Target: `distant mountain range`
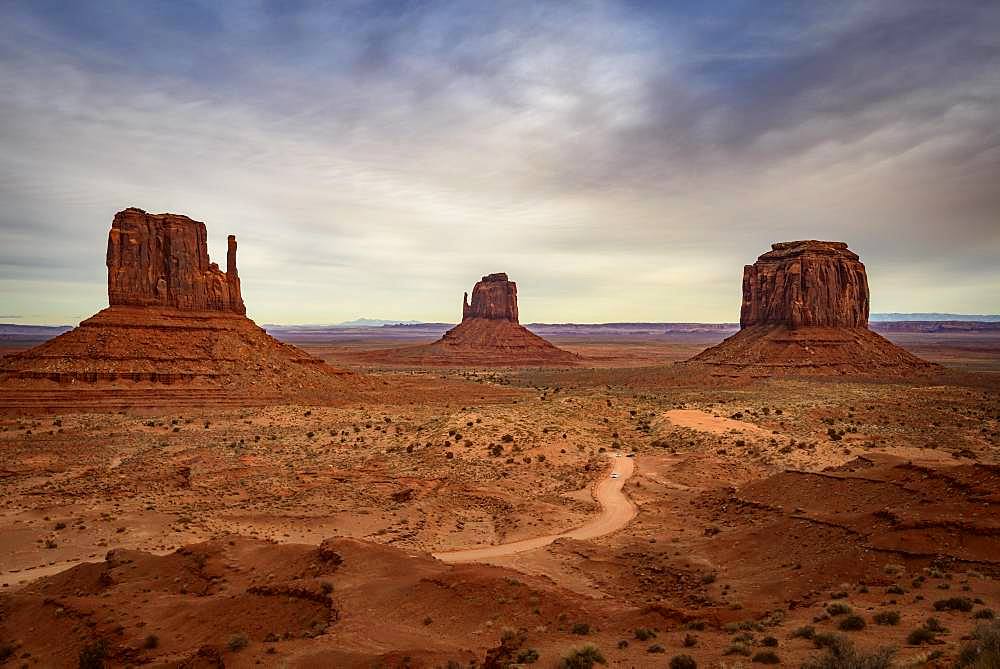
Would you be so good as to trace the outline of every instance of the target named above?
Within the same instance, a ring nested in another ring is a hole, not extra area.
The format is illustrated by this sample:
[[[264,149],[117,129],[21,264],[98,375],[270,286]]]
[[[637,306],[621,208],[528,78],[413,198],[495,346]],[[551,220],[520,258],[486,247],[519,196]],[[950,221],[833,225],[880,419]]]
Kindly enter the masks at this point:
[[[932,312],[926,313],[919,312],[917,313],[874,313],[870,314],[870,321],[875,322],[904,321],[960,321],[964,322],[968,321],[979,322],[1000,322],[1000,315],[996,314],[988,315],[979,315],[944,313],[936,313]]]
[[[356,319],[335,324],[334,327],[376,327],[388,325],[413,325],[422,324],[422,321],[414,320],[393,320],[366,318],[362,317]]]
[[[301,340],[324,337],[336,333],[336,338],[353,337],[366,334],[389,338],[419,336],[436,338],[455,325],[450,323],[434,323],[415,320],[399,320],[368,318],[359,318],[335,324],[296,325],[264,324],[264,328],[280,338]],[[597,331],[606,336],[615,333],[628,336],[676,334],[727,333],[736,331],[739,327],[738,323],[637,323],[561,323],[530,323],[525,326],[543,336],[584,336]],[[927,332],[992,331],[1000,328],[1000,315],[978,315],[943,313],[871,313],[870,318],[872,329],[882,332]],[[70,330],[72,326],[30,325],[0,323],[0,341],[8,344],[18,342],[30,343],[43,341]]]

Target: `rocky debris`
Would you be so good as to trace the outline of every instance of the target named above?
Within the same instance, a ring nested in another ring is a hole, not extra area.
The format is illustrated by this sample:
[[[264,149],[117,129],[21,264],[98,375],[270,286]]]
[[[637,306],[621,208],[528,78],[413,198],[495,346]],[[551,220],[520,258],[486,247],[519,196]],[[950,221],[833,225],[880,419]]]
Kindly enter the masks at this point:
[[[846,243],[808,240],[772,244],[772,250],[760,256],[754,264],[745,266],[740,324],[744,327],[767,325],[847,327],[868,327],[869,295],[866,271],[858,256],[849,250]]]
[[[517,292],[516,283],[509,281],[507,273],[494,273],[485,276],[474,286],[471,305],[468,293],[464,293],[463,304],[463,321],[472,318],[479,318],[508,321],[518,323]]]
[[[222,311],[244,315],[246,310],[242,299],[236,261],[236,236],[228,236],[227,272],[221,271],[216,263],[210,261],[207,248],[207,232],[205,224],[177,214],[150,214],[138,208],[128,208],[115,215],[109,235],[106,262],[108,269],[108,296],[110,306],[159,306],[194,311]]]
[[[717,376],[767,376],[789,374],[897,375],[932,371],[938,367],[920,359],[868,329],[869,295],[866,271],[858,256],[842,242],[807,240],[772,244],[772,249],[744,268],[741,331],[692,358],[687,364],[708,365]]]
[[[429,345],[412,346],[362,353],[359,357],[365,361],[413,365],[472,366],[525,366],[570,365],[579,361],[581,357],[557,347],[518,323],[517,288],[504,272],[485,275],[473,288],[471,304],[467,292],[463,300],[463,319],[459,325],[449,330],[437,341]]]

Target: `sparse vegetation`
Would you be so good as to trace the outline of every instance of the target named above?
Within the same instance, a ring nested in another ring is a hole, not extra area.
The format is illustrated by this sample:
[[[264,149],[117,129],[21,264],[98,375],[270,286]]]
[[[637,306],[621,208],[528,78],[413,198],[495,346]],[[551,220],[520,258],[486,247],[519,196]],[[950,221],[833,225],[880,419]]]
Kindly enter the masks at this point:
[[[108,653],[108,648],[106,643],[102,638],[84,646],[81,650],[78,657],[78,663],[79,669],[104,669],[105,663]]]
[[[901,619],[901,614],[897,611],[882,611],[873,615],[873,620],[876,624],[886,626],[893,626],[898,625]]]
[[[697,663],[694,658],[689,655],[683,654],[672,657],[669,664],[669,669],[697,669]]]
[[[847,639],[834,635],[834,641],[827,646],[824,653],[803,663],[802,669],[891,669],[894,650],[890,648],[880,648],[873,651],[860,651]]]
[[[933,606],[936,611],[956,611],[967,612],[971,611],[973,607],[973,603],[971,599],[964,597],[953,597],[935,601]]]
[[[829,604],[826,608],[826,612],[831,616],[836,616],[849,614],[853,613],[853,609],[847,604],[839,602]]]
[[[670,669],[698,669],[698,664],[692,656],[688,655],[674,655],[670,660]]]
[[[995,669],[1000,666],[1000,621],[977,626],[972,635],[972,639],[961,648],[956,664],[957,669]]]
[[[780,664],[780,658],[774,651],[768,650],[756,652],[751,659],[751,662],[763,664]]]
[[[595,664],[606,664],[606,659],[597,647],[592,645],[588,645],[571,651],[560,660],[559,669],[592,669]]]
[[[802,638],[810,640],[814,638],[815,634],[815,629],[812,625],[807,625],[793,630],[790,636],[793,638]]]
[[[846,617],[840,621],[838,628],[843,631],[859,631],[865,629],[866,625],[865,619],[855,613]]]

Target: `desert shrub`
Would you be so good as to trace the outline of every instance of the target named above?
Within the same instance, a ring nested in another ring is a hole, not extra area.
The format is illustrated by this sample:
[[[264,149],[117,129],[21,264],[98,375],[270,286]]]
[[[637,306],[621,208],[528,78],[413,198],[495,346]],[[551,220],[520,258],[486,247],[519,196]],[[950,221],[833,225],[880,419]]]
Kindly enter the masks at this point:
[[[901,618],[899,611],[882,611],[873,615],[873,621],[879,625],[898,625]]]
[[[937,600],[933,605],[935,610],[942,611],[946,610],[967,612],[971,611],[973,607],[973,603],[971,599],[963,597],[952,597],[947,599]]]
[[[838,636],[837,641],[826,649],[825,653],[817,657],[811,658],[802,664],[802,669],[890,669],[892,665],[892,657],[895,651],[890,648],[880,648],[870,652],[858,651],[850,641]]]
[[[830,648],[835,647],[849,643],[843,636],[833,633],[824,632],[815,634],[812,638],[813,643],[816,648]]]
[[[655,654],[666,653],[665,649],[662,645],[658,644],[653,644],[647,648],[647,652]]]
[[[159,638],[154,634],[149,634],[145,639],[143,643],[143,648],[148,649],[154,649],[158,647],[159,643]]]
[[[780,664],[780,659],[776,653],[767,649],[766,651],[761,651],[753,655],[751,661],[755,663],[768,664]]]
[[[514,441],[514,437],[510,434],[506,434],[501,437],[501,441],[504,443],[510,443]]]
[[[571,651],[560,660],[559,669],[592,669],[595,664],[606,664],[606,659],[597,647],[591,645],[587,645]]]
[[[918,628],[911,631],[907,637],[907,643],[910,645],[921,645],[927,643],[933,643],[936,639],[936,632],[924,626]]]
[[[230,651],[237,652],[241,650],[247,646],[249,642],[248,638],[241,632],[230,637],[227,645]]]
[[[973,618],[977,619],[990,620],[995,619],[995,613],[992,609],[988,608],[985,608],[978,610],[974,613]]]
[[[863,630],[866,626],[866,622],[861,616],[852,614],[842,619],[838,626],[841,631],[858,631]]]
[[[690,634],[686,634],[681,644],[685,647],[694,647],[697,643],[697,637]]]
[[[898,585],[894,585],[887,588],[886,593],[888,594],[901,595],[905,594],[905,590]]]
[[[106,643],[102,638],[85,646],[81,650],[78,657],[78,663],[79,669],[103,669],[108,652]]]
[[[533,648],[524,649],[519,652],[516,658],[518,664],[532,664],[539,659],[540,655],[537,650]]]
[[[733,643],[726,648],[723,654],[726,655],[732,655],[751,656],[751,651],[744,643]]]
[[[813,639],[815,635],[815,628],[810,625],[800,627],[792,631],[791,636],[792,638],[796,638]]]
[[[650,640],[654,638],[658,635],[655,630],[646,628],[638,628],[634,630],[634,635],[635,639],[642,641]]]
[[[1000,622],[994,622],[989,624],[977,626],[972,635],[972,640],[962,647],[955,665],[960,669],[994,669],[1000,666]]]
[[[925,622],[924,626],[928,629],[936,633],[947,633],[948,629],[944,627],[938,619],[933,617],[929,617]]]
[[[883,572],[888,575],[893,576],[897,576],[905,572],[905,566],[903,565],[892,563],[888,563],[883,566]]]
[[[571,629],[572,633],[581,636],[590,634],[591,630],[589,624],[585,623],[575,623]]]
[[[0,663],[3,663],[13,656],[16,651],[16,647],[13,645],[8,643],[0,644]]]
[[[845,615],[853,613],[853,610],[848,604],[837,602],[828,605],[826,608],[827,613],[831,616]]]
[[[779,643],[778,639],[773,636],[765,636],[761,641],[761,645],[768,647],[778,647]]]
[[[697,669],[697,662],[690,655],[682,654],[672,657],[669,664],[669,669]]]

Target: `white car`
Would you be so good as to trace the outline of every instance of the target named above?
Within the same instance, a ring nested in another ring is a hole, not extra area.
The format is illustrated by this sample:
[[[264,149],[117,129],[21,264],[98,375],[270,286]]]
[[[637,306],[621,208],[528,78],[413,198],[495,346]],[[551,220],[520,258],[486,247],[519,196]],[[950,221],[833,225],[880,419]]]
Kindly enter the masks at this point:
[[[613,479],[617,479],[621,476],[620,475],[618,472],[614,472],[611,474],[611,478]]]

